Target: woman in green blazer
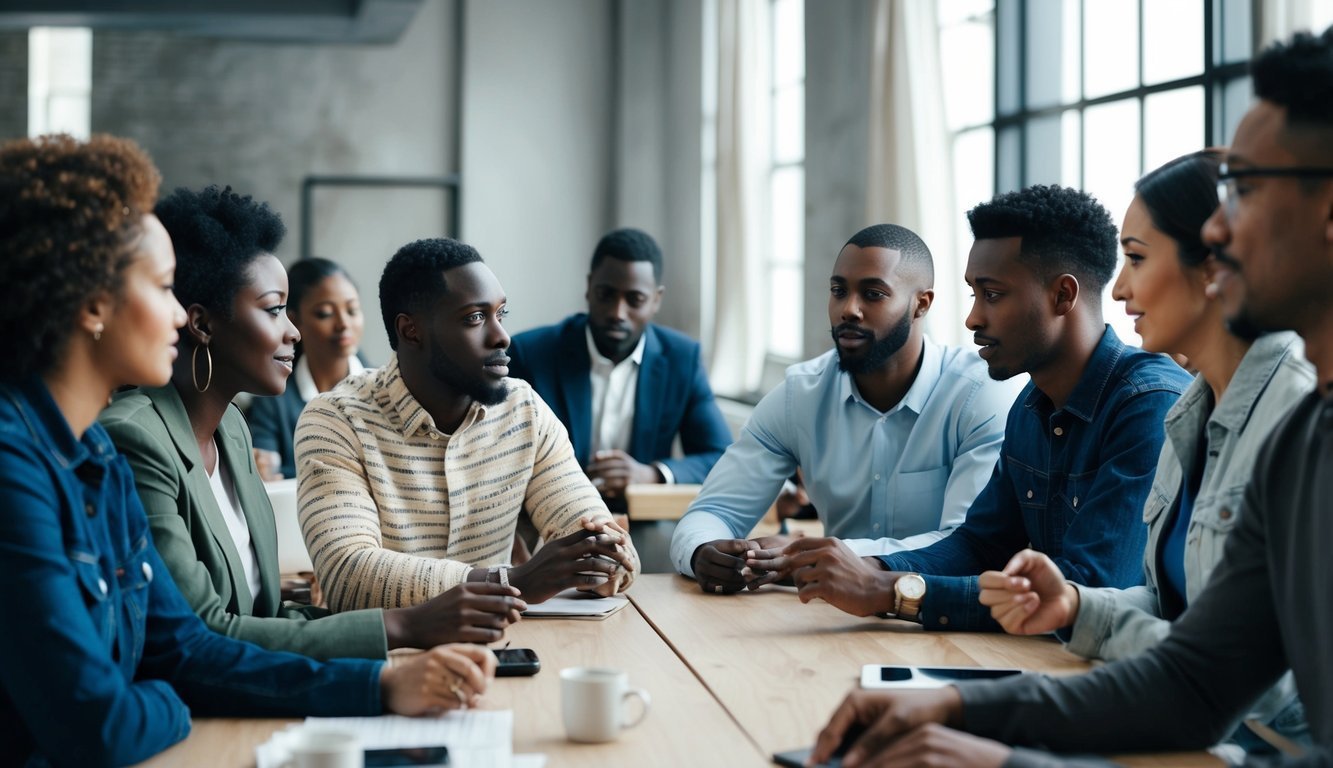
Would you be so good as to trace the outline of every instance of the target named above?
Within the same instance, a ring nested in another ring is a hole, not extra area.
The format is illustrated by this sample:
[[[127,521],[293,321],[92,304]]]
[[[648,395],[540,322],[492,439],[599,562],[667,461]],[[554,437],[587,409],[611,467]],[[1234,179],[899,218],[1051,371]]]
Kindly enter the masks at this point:
[[[300,336],[284,311],[288,284],[283,267],[272,254],[286,229],[277,215],[265,205],[214,186],[197,193],[180,189],[157,205],[156,212],[176,245],[177,265],[174,292],[188,314],[170,384],[121,392],[99,418],[122,453],[128,457],[158,550],[184,595],[208,626],[225,635],[321,659],[350,656],[384,658],[390,648],[426,648],[445,642],[491,642],[501,638],[505,627],[526,607],[512,587],[470,581],[417,606],[386,610],[375,609],[338,613],[280,600],[276,529],[272,509],[253,460],[252,441],[243,416],[232,402],[236,394],[280,395],[292,370],[293,347]]]

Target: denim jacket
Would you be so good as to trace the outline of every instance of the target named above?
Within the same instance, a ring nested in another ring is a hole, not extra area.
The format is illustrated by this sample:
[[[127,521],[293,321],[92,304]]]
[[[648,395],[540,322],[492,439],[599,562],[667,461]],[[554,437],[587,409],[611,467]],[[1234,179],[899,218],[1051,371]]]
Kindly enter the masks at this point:
[[[1244,494],[1260,450],[1273,429],[1315,384],[1313,369],[1302,357],[1303,345],[1294,333],[1273,333],[1256,340],[1242,360],[1219,403],[1208,413],[1209,384],[1199,376],[1165,418],[1166,438],[1143,516],[1150,529],[1143,564],[1145,584],[1123,590],[1080,586],[1080,608],[1067,647],[1083,657],[1113,660],[1132,656],[1164,640],[1172,623],[1185,608],[1171,591],[1159,591],[1162,547],[1179,511],[1178,499],[1186,463],[1196,456],[1201,427],[1207,431],[1207,457],[1187,532],[1185,551],[1186,599],[1193,603],[1221,559],[1224,543],[1239,519]],[[1288,707],[1296,694],[1290,673],[1253,708],[1252,715],[1266,722]]]
[[[979,600],[978,573],[1003,567],[1011,556],[1028,545],[1049,555],[1069,581],[1100,586],[1127,587],[1142,583],[1141,561],[1147,535],[1141,516],[1163,440],[1163,418],[1190,382],[1190,376],[1169,358],[1124,345],[1108,326],[1067,402],[1057,411],[1048,397],[1029,382],[1009,414],[1001,454],[989,482],[973,504],[964,523],[948,537],[924,549],[880,557],[890,570],[920,572],[928,584],[919,615],[927,630],[1001,630]]]
[[[209,631],[180,594],[154,548],[127,462],[117,454],[105,431],[95,423],[77,440],[41,380],[35,377],[16,384],[0,384],[0,584],[6,585],[0,641],[0,765],[120,765],[142,761],[186,737],[192,712],[203,715],[266,716],[379,714],[379,661],[341,660],[322,664],[293,654],[271,652]]]

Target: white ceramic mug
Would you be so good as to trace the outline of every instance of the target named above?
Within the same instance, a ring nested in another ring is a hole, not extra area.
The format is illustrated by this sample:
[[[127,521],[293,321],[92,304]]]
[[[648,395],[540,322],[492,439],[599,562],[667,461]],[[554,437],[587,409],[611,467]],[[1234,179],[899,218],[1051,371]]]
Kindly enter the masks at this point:
[[[282,768],[364,768],[364,755],[359,737],[354,733],[306,728],[299,728],[286,739],[288,759],[282,763]]]
[[[643,720],[651,706],[651,698],[645,690],[629,687],[627,673],[608,668],[572,667],[561,670],[562,716],[567,736],[571,741],[596,743],[614,740],[623,728],[633,727]],[[631,698],[638,698],[642,706],[637,717],[631,721],[625,717],[625,702]]]

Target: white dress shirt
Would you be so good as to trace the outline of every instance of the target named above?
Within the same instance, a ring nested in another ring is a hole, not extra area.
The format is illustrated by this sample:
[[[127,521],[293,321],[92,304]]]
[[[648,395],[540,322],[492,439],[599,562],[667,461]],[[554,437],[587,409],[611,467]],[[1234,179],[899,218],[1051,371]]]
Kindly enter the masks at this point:
[[[599,352],[594,341],[592,333],[590,329],[585,331],[591,364],[590,369],[592,417],[592,447],[594,455],[599,451],[610,450],[629,451],[635,410],[638,376],[646,344],[646,336],[642,336],[632,353],[619,363],[614,363]]]
[[[261,584],[255,555],[247,522],[237,503],[233,481],[222,457],[215,444],[215,451],[218,457],[214,471],[208,473],[211,489],[221,512],[241,561],[252,599],[257,602],[261,588]]]

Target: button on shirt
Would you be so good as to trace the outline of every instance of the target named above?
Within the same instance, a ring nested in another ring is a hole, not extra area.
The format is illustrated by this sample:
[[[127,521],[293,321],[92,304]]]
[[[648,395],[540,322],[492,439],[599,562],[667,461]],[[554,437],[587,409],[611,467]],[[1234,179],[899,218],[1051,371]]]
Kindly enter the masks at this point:
[[[588,328],[586,335],[591,369],[590,373],[593,435],[592,444],[593,451],[614,450],[628,451],[632,432],[639,372],[644,353],[646,336],[642,336],[632,353],[618,364],[603,356],[596,347],[592,333]]]
[[[998,456],[1005,414],[1022,383],[991,381],[983,361],[971,349],[944,347],[925,339],[918,375],[899,404],[883,413],[862,399],[851,376],[839,369],[836,350],[788,369],[785,380],[760,402],[738,438],[714,468],[674,533],[670,556],[681,573],[692,574],[690,563],[696,547],[709,541],[747,536],[774,501],[786,479],[800,466],[809,496],[817,510],[827,535],[844,539],[857,554],[870,555],[923,546],[938,540],[962,522],[971,503],[984,486]]]
[[[1050,556],[1068,580],[1084,585],[1126,588],[1143,582],[1142,556],[1147,534],[1141,515],[1164,439],[1163,419],[1190,382],[1190,376],[1169,358],[1124,345],[1108,326],[1067,402],[1058,411],[1046,395],[1029,383],[1009,414],[1001,456],[987,486],[976,499],[964,522],[952,535],[924,549],[881,557],[890,570],[923,573],[928,587],[919,615],[926,628],[957,630],[1001,629],[978,600],[977,574],[1004,566],[1011,556],[1028,545]]]

